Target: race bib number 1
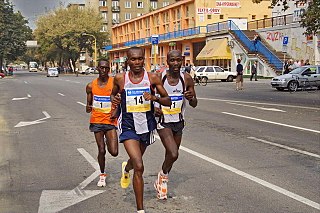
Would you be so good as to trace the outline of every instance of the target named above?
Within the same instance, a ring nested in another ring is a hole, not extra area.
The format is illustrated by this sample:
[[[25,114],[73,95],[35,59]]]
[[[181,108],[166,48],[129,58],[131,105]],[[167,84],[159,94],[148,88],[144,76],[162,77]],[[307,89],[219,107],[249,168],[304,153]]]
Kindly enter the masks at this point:
[[[126,104],[127,112],[146,112],[151,110],[151,105],[150,101],[146,101],[143,96],[143,93],[146,92],[150,93],[150,88],[148,87],[144,87],[146,88],[127,88],[126,91]]]
[[[111,110],[111,101],[109,96],[98,96],[94,95],[93,98],[93,108],[97,111],[104,113],[109,113]]]
[[[172,103],[170,107],[162,106],[163,115],[164,114],[177,114],[181,113],[181,111],[183,100],[183,95],[181,94],[182,95],[173,94],[169,94]]]

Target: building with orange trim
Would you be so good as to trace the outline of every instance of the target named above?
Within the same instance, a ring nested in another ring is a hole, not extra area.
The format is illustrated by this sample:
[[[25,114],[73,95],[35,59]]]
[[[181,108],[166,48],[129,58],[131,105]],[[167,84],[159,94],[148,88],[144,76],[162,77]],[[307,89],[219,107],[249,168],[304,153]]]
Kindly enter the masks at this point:
[[[150,70],[151,64],[166,64],[166,56],[169,51],[173,49],[180,49],[183,55],[185,63],[198,65],[202,64],[213,64],[222,66],[227,69],[230,69],[232,62],[232,56],[228,45],[223,39],[231,40],[228,32],[230,20],[237,24],[240,29],[245,29],[248,22],[257,19],[263,19],[271,15],[270,1],[263,1],[259,4],[255,4],[250,0],[226,1],[204,0],[183,0],[144,15],[114,26],[112,29],[112,45],[105,47],[112,61],[121,63],[126,59],[126,50],[132,46],[142,46],[145,50],[145,57],[146,69]],[[197,61],[197,57],[211,37],[217,37],[222,40],[225,46],[220,49],[224,51],[223,55],[230,54],[225,57],[219,59],[219,52],[214,51],[216,55],[211,58],[202,58]],[[158,45],[152,45],[152,35],[158,35]]]

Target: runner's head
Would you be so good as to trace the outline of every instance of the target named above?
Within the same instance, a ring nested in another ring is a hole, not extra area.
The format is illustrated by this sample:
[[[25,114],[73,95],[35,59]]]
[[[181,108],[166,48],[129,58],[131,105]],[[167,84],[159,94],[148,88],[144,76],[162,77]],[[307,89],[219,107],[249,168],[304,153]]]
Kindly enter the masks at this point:
[[[129,66],[130,67],[130,71],[137,73],[144,71],[144,67],[143,69],[144,63],[144,58],[145,56],[144,49],[143,49],[139,47],[133,46],[135,47],[132,47],[128,50],[127,55],[128,58],[127,63]]]
[[[110,71],[110,64],[108,60],[106,59],[100,59],[98,63],[98,65],[97,69],[99,73],[99,77],[104,77],[102,78],[108,77],[108,75]]]
[[[169,71],[172,72],[180,72],[180,69],[182,65],[183,60],[181,51],[177,50],[172,50],[168,52],[167,57],[167,62],[169,67]]]

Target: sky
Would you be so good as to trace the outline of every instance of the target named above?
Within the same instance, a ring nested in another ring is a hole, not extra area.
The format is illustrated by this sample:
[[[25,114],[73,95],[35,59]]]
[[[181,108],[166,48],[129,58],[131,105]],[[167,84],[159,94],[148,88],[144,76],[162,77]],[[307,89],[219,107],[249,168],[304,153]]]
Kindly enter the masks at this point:
[[[65,7],[70,3],[85,3],[85,0],[11,0],[15,10],[19,10],[22,14],[29,22],[29,26],[33,29],[35,29],[35,22],[38,16],[44,14],[48,11],[53,10],[60,5],[60,1]]]

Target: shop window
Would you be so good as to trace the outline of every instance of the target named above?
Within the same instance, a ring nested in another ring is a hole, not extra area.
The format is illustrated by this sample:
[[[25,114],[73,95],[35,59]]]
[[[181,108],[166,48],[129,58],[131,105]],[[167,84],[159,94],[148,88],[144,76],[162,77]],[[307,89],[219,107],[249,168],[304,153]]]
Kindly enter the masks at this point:
[[[224,19],[224,15],[220,15],[220,19]]]

